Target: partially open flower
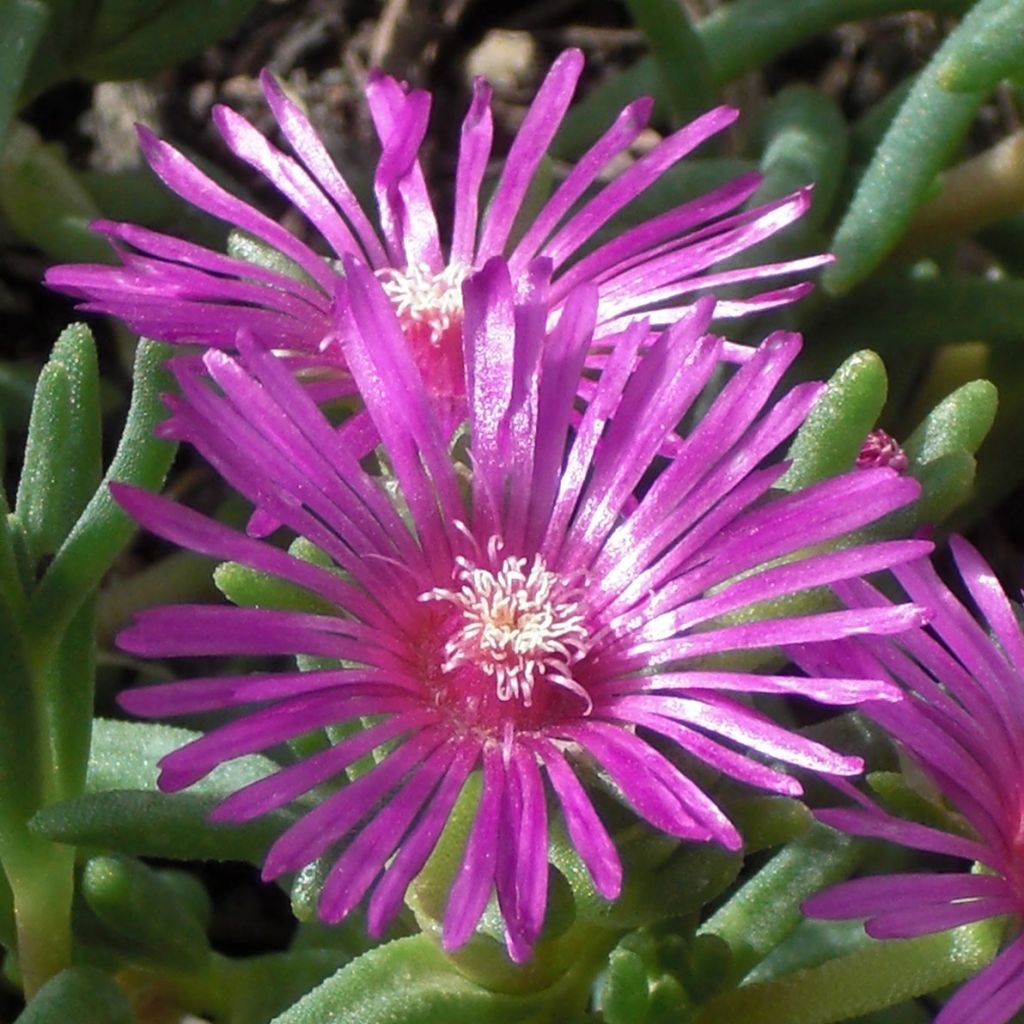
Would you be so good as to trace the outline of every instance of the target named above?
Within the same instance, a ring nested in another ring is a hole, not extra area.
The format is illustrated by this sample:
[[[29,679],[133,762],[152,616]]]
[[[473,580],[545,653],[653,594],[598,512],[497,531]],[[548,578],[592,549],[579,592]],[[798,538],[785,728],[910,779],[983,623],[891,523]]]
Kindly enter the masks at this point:
[[[382,147],[374,181],[379,228],[367,216],[302,110],[268,72],[261,79],[267,100],[294,157],[277,149],[244,118],[226,107],[215,108],[215,124],[231,152],[265,176],[305,217],[322,241],[326,256],[214,182],[172,146],[140,128],[142,151],[166,185],[198,208],[259,240],[295,266],[296,275],[257,265],[133,225],[100,221],[93,226],[114,244],[122,265],[65,265],[52,268],[45,279],[53,287],[82,299],[80,309],[113,314],[145,336],[172,342],[196,342],[233,352],[238,330],[291,358],[296,368],[332,368],[342,374],[332,385],[335,394],[352,390],[342,346],[333,329],[342,258],[354,254],[374,271],[392,301],[427,388],[461,420],[463,395],[458,331],[463,315],[461,281],[495,255],[504,254],[518,290],[526,284],[526,267],[538,256],[551,260],[554,273],[547,314],[555,316],[573,287],[593,282],[600,292],[594,340],[616,337],[626,324],[641,315],[659,325],[672,324],[700,293],[741,282],[758,282],[808,270],[828,261],[824,256],[738,269],[733,258],[795,221],[809,206],[809,189],[753,209],[742,208],[759,186],[759,176],[750,173],[603,241],[598,233],[619,213],[681,159],[734,120],[738,111],[720,106],[666,138],[607,183],[599,184],[601,175],[643,132],[652,108],[648,98],[631,103],[568,173],[528,225],[517,225],[528,192],[570,102],[583,65],[581,53],[571,49],[560,56],[541,85],[508,152],[486,212],[478,212],[492,145],[491,87],[479,80],[463,124],[456,171],[451,238],[443,246],[417,154],[426,133],[431,96],[378,73],[370,76],[365,95]],[[732,317],[786,303],[806,293],[810,284],[798,283],[719,303],[715,316]]]
[[[622,881],[616,849],[576,771],[582,759],[649,823],[673,836],[738,848],[742,839],[721,809],[672,759],[673,747],[757,788],[797,795],[800,784],[762,757],[829,773],[856,774],[861,763],[778,726],[737,694],[793,694],[834,705],[895,698],[895,688],[861,678],[820,680],[732,669],[708,656],[906,628],[922,620],[916,607],[787,613],[769,603],[922,555],[931,545],[912,539],[830,548],[830,543],[914,499],[918,485],[886,469],[857,471],[793,494],[769,496],[786,464],[761,465],[799,426],[822,388],[810,383],[767,403],[800,348],[797,335],[773,334],[734,374],[668,459],[662,453],[677,424],[703,403],[724,343],[707,332],[714,301],[705,298],[664,333],[633,323],[619,336],[584,408],[577,403],[578,376],[592,344],[598,305],[593,287],[571,293],[553,333],[546,330],[548,264],[528,267],[529,287],[517,302],[510,268],[498,258],[467,279],[460,354],[465,370],[469,422],[452,450],[380,278],[348,256],[337,336],[390,470],[388,480],[366,473],[344,431],[336,432],[275,356],[243,331],[235,355],[211,350],[201,372],[190,359],[177,365],[182,392],[165,432],[194,444],[237,490],[322,550],[333,566],[319,567],[153,495],[118,486],[115,497],[147,528],[177,543],[288,580],[318,597],[320,612],[215,606],[175,606],[146,611],[118,639],[123,648],[144,656],[302,654],[338,660],[337,668],[179,681],[122,694],[125,708],[151,717],[238,708],[238,718],[163,759],[161,787],[187,787],[222,762],[327,726],[352,725],[350,736],[232,795],[214,813],[220,820],[249,820],[332,781],[338,787],[278,839],[266,859],[266,877],[297,870],[330,851],[337,858],[321,895],[320,914],[330,922],[344,917],[368,894],[369,930],[379,935],[430,854],[470,773],[482,771],[480,799],[443,919],[443,942],[450,949],[466,942],[495,891],[511,957],[525,960],[541,930],[547,895],[549,806],[558,805],[572,841],[602,895],[614,899]],[[344,771],[376,749],[379,761],[349,782]]]
[[[817,812],[822,821],[852,834],[885,839],[920,851],[966,860],[964,871],[928,872],[861,878],[839,885],[809,900],[803,909],[813,916],[828,918],[867,917],[866,932],[877,938],[908,938],[1004,915],[1014,921],[1013,938],[996,959],[957,992],[935,1019],[936,1024],[1005,1024],[1024,1007],[1024,938],[1019,933],[1024,915],[1024,642],[1015,607],[1007,599],[992,571],[973,547],[956,536],[950,541],[963,583],[982,614],[982,623],[953,595],[926,560],[893,570],[906,593],[933,613],[930,626],[895,638],[867,637],[830,643],[796,654],[801,665],[815,675],[866,675],[904,687],[909,699],[869,711],[901,745],[959,821],[951,832],[892,816],[852,788],[847,790],[861,807]],[[891,607],[887,599],[863,582],[835,588],[851,609]]]

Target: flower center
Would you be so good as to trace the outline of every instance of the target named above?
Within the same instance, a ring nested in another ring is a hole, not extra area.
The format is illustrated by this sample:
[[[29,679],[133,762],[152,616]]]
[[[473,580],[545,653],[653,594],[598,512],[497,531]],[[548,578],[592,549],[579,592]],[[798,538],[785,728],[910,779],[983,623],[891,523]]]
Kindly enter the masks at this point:
[[[463,312],[461,285],[467,269],[460,266],[448,266],[436,274],[426,266],[412,264],[403,270],[388,268],[376,271],[383,289],[393,303],[400,325],[426,384],[433,393],[449,396],[462,394],[464,390],[461,331]]]
[[[527,572],[525,558],[507,557],[496,572],[472,566],[465,558],[458,558],[460,590],[437,588],[420,595],[420,601],[447,601],[461,611],[461,621],[444,647],[446,660],[441,671],[450,672],[463,665],[472,665],[493,679],[499,701],[520,700],[527,709],[532,705],[534,687],[540,678],[578,694],[590,704],[585,690],[571,678],[571,666],[584,657],[588,648],[588,633],[578,591],[549,569],[538,554]]]
[[[868,434],[857,457],[856,468],[874,468],[887,466],[899,472],[906,470],[908,466],[908,458],[896,440],[884,430],[876,429]]]

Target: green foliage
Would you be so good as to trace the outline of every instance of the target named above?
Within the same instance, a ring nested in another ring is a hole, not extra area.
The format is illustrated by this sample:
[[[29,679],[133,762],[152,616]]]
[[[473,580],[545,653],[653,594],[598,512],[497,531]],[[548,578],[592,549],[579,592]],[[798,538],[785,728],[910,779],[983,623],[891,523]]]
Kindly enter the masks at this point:
[[[49,13],[47,6],[39,0],[0,0],[0,24],[4,29],[0,36],[0,152],[2,152],[9,124],[17,106],[18,96],[25,78],[34,49],[45,29]]]
[[[579,1008],[572,1006],[571,993],[557,987],[539,995],[515,996],[487,990],[464,977],[427,936],[421,935],[398,940],[376,948],[344,968],[275,1019],[272,1024],[346,1024],[352,1020],[365,1024],[388,1024],[397,1020],[407,1024],[521,1024],[569,1024],[578,1018]],[[401,984],[394,984],[395,978],[401,978]]]
[[[99,484],[101,472],[101,433],[99,398],[99,381],[95,347],[90,331],[85,325],[76,324],[63,331],[37,384],[25,450],[24,463],[15,506],[16,528],[21,530],[33,561],[54,553],[69,534]]]
[[[862,351],[850,356],[837,370],[800,428],[787,453],[792,466],[780,482],[781,486],[795,490],[848,470],[852,467],[868,433],[874,428],[885,404],[887,392],[887,379],[884,364],[874,352]]]
[[[843,293],[865,278],[893,248],[927,193],[937,174],[955,154],[986,95],[984,91],[951,91],[943,85],[943,68],[949,62],[970,65],[977,56],[972,45],[975,34],[1006,8],[1006,0],[979,0],[949,37],[912,88],[877,149],[858,186],[856,194],[835,235],[831,247],[838,261],[824,273],[823,283],[832,293]]]
[[[68,1024],[71,1020],[77,1024],[134,1024],[136,1017],[128,1000],[112,979],[98,970],[73,966],[62,972],[44,986],[33,1001],[17,1019],[17,1024]]]
[[[703,44],[682,6],[673,0],[628,0],[628,5],[637,25],[644,33],[650,45],[662,91],[676,120],[685,121],[702,112],[712,105],[714,96],[708,57]]]
[[[101,922],[118,938],[132,946],[135,962],[147,962],[158,969],[193,970],[203,967],[210,954],[203,925],[192,912],[189,906],[180,902],[178,889],[154,870],[137,861],[123,857],[99,856],[90,859],[82,870],[81,891],[85,901]]]
[[[796,1018],[807,1024],[831,1024],[890,1006],[967,978],[989,962],[998,948],[1001,928],[998,922],[987,921],[920,938],[871,943],[817,966],[781,976],[776,980],[746,985],[708,1002],[696,1019],[696,1024],[716,1024],[725,1020],[733,1024],[791,1024]]]

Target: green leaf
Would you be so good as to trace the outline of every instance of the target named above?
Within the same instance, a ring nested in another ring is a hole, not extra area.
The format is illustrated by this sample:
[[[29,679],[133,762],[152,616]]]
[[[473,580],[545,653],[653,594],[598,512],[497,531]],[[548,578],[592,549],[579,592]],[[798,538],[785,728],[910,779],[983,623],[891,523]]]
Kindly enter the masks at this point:
[[[971,0],[801,0],[798,15],[794,16],[793,0],[736,0],[719,6],[695,26],[707,56],[711,84],[716,88],[769,64],[779,56],[840,23],[922,8],[945,14],[961,14],[971,6]],[[552,147],[552,152],[564,160],[577,157],[594,138],[595,127],[609,123],[627,103],[641,95],[652,94],[659,100],[659,81],[654,57],[647,56],[618,74],[611,76],[570,111]]]
[[[682,123],[709,108],[714,99],[709,62],[702,43],[683,7],[675,0],[626,0],[633,19],[645,36],[656,66],[662,94],[668,100],[676,123]]]
[[[34,0],[0,0],[0,25],[4,26],[0,38],[0,151],[2,151],[9,124],[17,108],[18,96],[37,43],[46,27],[49,12],[45,4]]]
[[[978,277],[912,277],[900,275],[873,283],[830,305],[815,327],[815,336],[832,351],[848,351],[858,348],[867,337],[875,349],[894,366],[891,356],[906,359],[909,353],[929,351],[943,344],[980,340],[1016,346],[1024,342],[1024,280],[1017,278],[990,280]]]
[[[229,234],[226,248],[228,255],[266,269],[275,271],[303,282],[309,282],[310,280],[305,270],[278,250],[263,241],[239,229],[234,229]]]
[[[866,350],[851,355],[838,369],[829,381],[826,390],[818,399],[795,437],[788,454],[791,465],[779,485],[795,491],[848,470],[852,467],[867,435],[874,427],[885,403],[887,391],[887,379],[884,364],[874,352]]]
[[[769,795],[745,798],[731,803],[728,808],[730,817],[743,837],[745,855],[785,844],[794,840],[807,831],[813,820],[809,809],[798,800],[786,797]]]
[[[123,434],[114,457],[103,481],[60,548],[35,591],[30,611],[31,642],[41,648],[52,647],[86,597],[98,584],[113,561],[134,534],[136,525],[113,501],[107,483],[116,480],[153,490],[161,487],[176,449],[174,444],[155,438],[154,429],[164,414],[160,393],[170,388],[172,382],[162,366],[168,349],[155,342],[141,340],[136,354],[133,395]]]
[[[130,789],[155,792],[159,761],[162,757],[201,737],[201,733],[186,729],[164,725],[103,719],[97,719],[94,726],[86,789],[89,794]],[[276,771],[280,766],[269,758],[258,755],[249,755],[223,764],[191,787],[189,793],[222,798]]]
[[[103,973],[89,968],[72,967],[63,971],[44,985],[18,1018],[16,1024],[126,1024],[134,1024],[136,1018],[132,1007],[116,983]]]
[[[924,465],[952,452],[963,451],[972,454],[976,452],[993,425],[998,405],[998,392],[988,380],[977,380],[965,384],[949,395],[935,407],[904,443],[903,447],[912,465]]]
[[[802,241],[823,225],[835,202],[846,165],[849,145],[845,120],[837,105],[819,90],[808,85],[792,85],[781,91],[774,99],[765,116],[762,132],[765,141],[761,161],[762,185],[751,201],[751,205],[781,198],[804,186],[814,185],[811,209],[782,236],[789,240],[796,234]]]
[[[777,945],[796,928],[802,919],[800,904],[823,886],[846,878],[862,860],[864,844],[819,825],[814,825],[800,838],[779,852],[737,891],[701,926],[699,935],[715,935],[729,944],[732,951],[734,978],[740,980]]]
[[[922,493],[915,504],[894,514],[892,522],[898,531],[905,533],[922,523],[940,524],[970,499],[973,493],[977,466],[974,458],[966,451],[950,452],[919,467],[914,467],[909,471],[921,483]]]
[[[269,844],[296,819],[294,813],[281,809],[247,824],[214,823],[206,820],[211,810],[227,796],[277,770],[277,763],[255,754],[223,764],[192,786],[187,793],[167,794],[155,790],[159,760],[202,734],[170,726],[96,719],[84,797],[55,804],[36,815],[31,826],[33,831],[56,841],[136,855],[187,859],[244,860],[260,864]]]
[[[166,4],[157,12],[139,19],[137,25],[116,41],[96,51],[89,51],[74,64],[77,72],[94,81],[126,79],[147,77],[199,54],[209,45],[227,35],[237,27],[254,4],[255,0],[177,0]]]
[[[308,949],[248,958],[222,961],[223,975],[222,984],[231,995],[230,1016],[223,1016],[233,1024],[266,1024],[271,1018],[285,1010],[335,973],[347,960],[347,956],[332,949]]]
[[[944,808],[938,798],[933,801],[913,787],[903,773],[875,771],[866,775],[866,781],[888,811],[898,817],[914,821],[949,832],[963,832],[963,827],[957,823],[957,816]]]
[[[647,1018],[649,1000],[647,967],[641,957],[630,949],[619,947],[611,952],[606,972],[601,983],[598,1003],[603,1019],[608,1024],[644,1024]]]
[[[1000,7],[989,12],[987,19],[976,26],[970,38],[948,56],[938,70],[938,78],[943,87],[952,91],[988,92],[1003,78],[1019,75],[1024,67],[1024,0],[1005,0]]]
[[[938,174],[956,152],[985,97],[984,91],[951,93],[942,85],[941,70],[949,60],[959,60],[970,48],[975,34],[1006,5],[1006,0],[979,0],[947,39],[919,78],[890,126],[860,182],[852,202],[838,228],[831,247],[838,261],[824,271],[823,284],[833,295],[847,291],[873,271],[898,242],[916,210],[928,197],[928,192]]]
[[[0,151],[0,211],[9,225],[18,235],[54,259],[63,260],[111,261],[112,252],[107,242],[89,229],[88,223],[100,213],[95,204],[69,167],[61,151],[56,145],[44,144],[33,128],[15,121],[9,129],[5,148]]]
[[[102,856],[90,859],[82,872],[81,891],[86,902],[102,923],[132,948],[134,960],[147,962],[162,969],[191,970],[201,968],[209,959],[210,951],[204,930],[188,906],[179,902],[177,888],[141,862],[129,858]]]
[[[71,530],[99,483],[101,472],[101,429],[98,368],[94,341],[88,327],[78,323],[66,329],[59,338],[37,384],[25,450],[24,463],[14,511],[27,539],[33,561],[55,552]]]
[[[763,67],[782,54],[842,23],[924,8],[939,13],[960,14],[969,9],[973,0],[800,0],[798,10],[791,0],[736,0],[718,7],[698,24],[698,31],[705,44],[711,64],[713,80],[720,85],[733,80],[749,71]]]
[[[366,953],[319,986],[278,1017],[271,1024],[387,1024],[452,1024],[457,1021],[478,1024],[515,1024],[519,1022],[548,1022],[571,1021],[573,1016],[562,1003],[560,985],[535,996],[516,996],[490,991],[465,978],[426,935],[420,935],[391,942]]]
[[[991,920],[916,939],[876,942],[813,968],[784,975],[772,981],[747,985],[708,1002],[696,1019],[696,1024],[775,1024],[830,1024],[897,1004],[967,978],[987,964],[997,952],[1002,928],[998,921]]]
[[[48,807],[37,813],[30,823],[32,832],[54,842],[139,856],[187,860],[239,860],[261,865],[268,848],[281,832],[295,821],[295,816],[285,811],[276,811],[246,823],[214,823],[207,818],[219,801],[216,797],[191,793],[166,794],[147,791],[122,790],[91,794]]]
[[[232,603],[243,607],[280,609],[329,614],[337,614],[337,607],[329,602],[290,582],[234,562],[221,563],[215,570],[213,578],[216,586]]]

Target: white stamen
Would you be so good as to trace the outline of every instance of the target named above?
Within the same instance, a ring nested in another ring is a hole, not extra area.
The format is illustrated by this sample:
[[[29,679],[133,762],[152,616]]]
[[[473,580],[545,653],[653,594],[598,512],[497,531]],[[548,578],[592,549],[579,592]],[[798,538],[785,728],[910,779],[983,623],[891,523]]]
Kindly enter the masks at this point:
[[[444,647],[447,658],[441,669],[447,672],[463,664],[472,663],[494,678],[497,697],[504,702],[518,697],[526,707],[531,707],[533,691],[539,676],[590,701],[584,689],[571,678],[571,666],[584,657],[588,649],[588,631],[577,591],[562,578],[548,569],[539,554],[526,573],[526,558],[506,557],[497,572],[472,566],[464,557],[457,558],[462,589],[435,588],[420,595],[420,601],[449,601],[463,612],[463,625]],[[493,542],[487,548],[496,553],[501,544]]]
[[[385,292],[391,300],[403,326],[413,323],[422,324],[430,329],[430,345],[439,346],[447,331],[461,320],[463,310],[461,284],[466,272],[465,268],[454,265],[446,266],[440,273],[434,273],[424,264],[411,264],[404,271],[389,267],[376,272]]]

